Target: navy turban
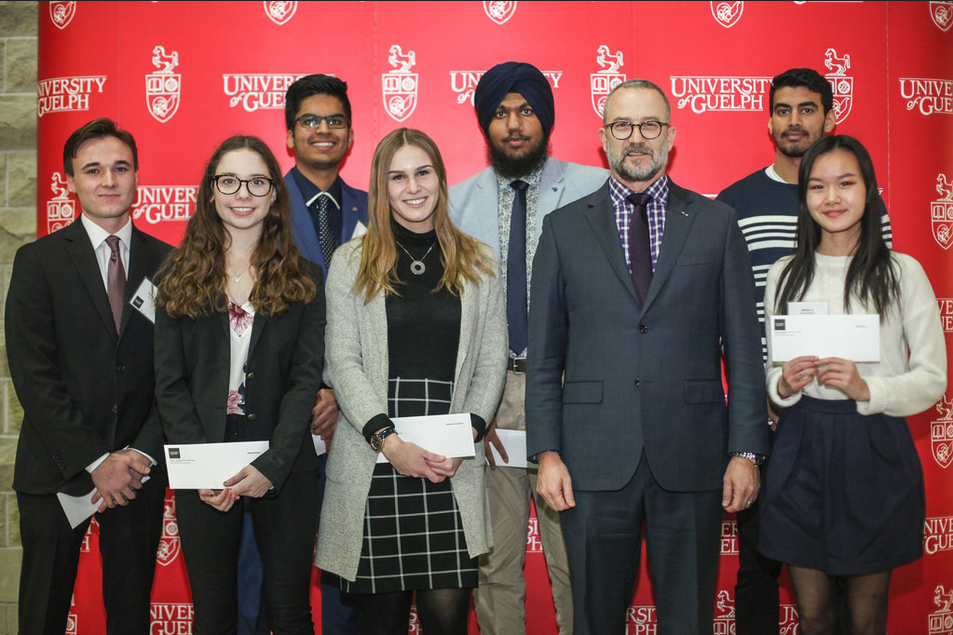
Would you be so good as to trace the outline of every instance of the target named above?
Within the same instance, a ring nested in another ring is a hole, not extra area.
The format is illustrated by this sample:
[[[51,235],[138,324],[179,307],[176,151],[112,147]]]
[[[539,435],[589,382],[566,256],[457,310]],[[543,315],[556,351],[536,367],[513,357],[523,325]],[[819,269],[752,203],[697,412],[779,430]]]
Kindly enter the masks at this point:
[[[481,78],[474,92],[474,104],[479,123],[484,132],[488,137],[488,129],[500,105],[508,93],[520,93],[533,109],[543,128],[545,135],[549,135],[554,124],[554,98],[550,84],[541,71],[531,64],[511,61],[496,65],[487,71]]]

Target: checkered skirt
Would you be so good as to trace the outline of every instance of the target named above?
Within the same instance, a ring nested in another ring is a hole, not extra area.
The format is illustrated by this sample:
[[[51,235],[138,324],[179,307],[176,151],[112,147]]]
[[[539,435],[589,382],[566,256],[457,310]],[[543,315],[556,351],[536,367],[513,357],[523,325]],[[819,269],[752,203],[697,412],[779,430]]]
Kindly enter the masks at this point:
[[[460,513],[448,478],[437,485],[425,479],[400,475],[388,462],[376,465],[366,505],[362,552],[355,581],[341,580],[344,591],[359,593],[378,593],[441,588],[475,588],[478,583],[478,559],[469,557]],[[453,383],[426,379],[391,378],[389,386],[389,413],[390,417],[444,414],[449,413]]]

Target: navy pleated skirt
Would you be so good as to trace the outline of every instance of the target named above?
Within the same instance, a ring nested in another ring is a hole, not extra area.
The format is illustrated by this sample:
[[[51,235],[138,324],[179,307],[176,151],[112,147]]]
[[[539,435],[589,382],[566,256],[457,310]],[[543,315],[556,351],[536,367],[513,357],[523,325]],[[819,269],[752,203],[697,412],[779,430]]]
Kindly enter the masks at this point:
[[[858,414],[854,400],[820,400],[805,396],[797,403],[783,412],[777,429],[772,454],[763,473],[760,508],[760,549],[767,557],[798,566],[818,569],[833,575],[857,575],[889,570],[921,558],[925,513],[925,492],[922,466],[905,418],[881,414],[866,416]]]

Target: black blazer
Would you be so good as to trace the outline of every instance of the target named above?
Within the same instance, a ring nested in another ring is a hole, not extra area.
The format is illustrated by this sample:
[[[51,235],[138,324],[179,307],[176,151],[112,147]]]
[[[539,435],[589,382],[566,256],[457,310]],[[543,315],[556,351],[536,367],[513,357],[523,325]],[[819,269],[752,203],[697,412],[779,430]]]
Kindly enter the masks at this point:
[[[290,472],[317,469],[318,463],[310,433],[310,418],[320,384],[324,358],[325,298],[322,269],[301,257],[301,264],[317,285],[316,298],[309,304],[294,304],[281,316],[268,316],[261,312],[256,313],[246,368],[245,399],[249,440],[270,440],[270,449],[251,463],[279,489]],[[213,313],[206,317],[173,319],[162,309],[158,309],[156,329],[156,395],[162,424],[169,444],[224,442],[230,358],[228,313]]]
[[[16,491],[29,494],[50,494],[60,491],[73,494],[87,494],[94,486],[85,467],[104,454],[129,446],[147,453],[162,465],[162,432],[154,402],[153,323],[128,303],[144,278],[154,275],[170,246],[134,228],[130,242],[129,267],[121,329],[117,335],[99,265],[83,223],[78,221],[17,250],[5,309],[5,331],[10,373],[24,413],[17,451],[13,485]],[[161,469],[153,469],[152,478],[164,478]]]

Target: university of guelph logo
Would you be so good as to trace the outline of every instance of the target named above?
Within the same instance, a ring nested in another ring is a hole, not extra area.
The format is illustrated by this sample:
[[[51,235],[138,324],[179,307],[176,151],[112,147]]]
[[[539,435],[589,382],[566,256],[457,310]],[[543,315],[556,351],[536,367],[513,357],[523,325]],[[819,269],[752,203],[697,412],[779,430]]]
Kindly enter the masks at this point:
[[[597,50],[596,60],[603,69],[590,75],[591,103],[596,113],[599,117],[603,116],[605,102],[611,90],[626,80],[625,74],[618,72],[623,63],[623,54],[621,50],[611,55],[608,45],[600,45]]]
[[[410,50],[407,54],[403,53],[400,46],[395,44],[390,47],[388,61],[394,69],[382,75],[383,85],[383,97],[385,110],[390,117],[398,122],[403,122],[412,114],[417,104],[418,74],[410,72],[415,63],[415,51]]]
[[[163,566],[167,566],[175,560],[179,553],[181,548],[175,516],[175,510],[174,499],[168,492],[164,502],[163,527],[157,554],[157,562]]]
[[[296,11],[298,2],[294,1],[264,1],[263,3],[265,12],[268,18],[276,24],[280,26],[285,24],[292,18]]]
[[[181,75],[173,72],[175,68],[179,63],[177,50],[167,55],[162,46],[156,46],[153,50],[152,64],[159,70],[146,75],[146,93],[148,110],[153,117],[161,123],[167,122],[177,111],[180,103]]]
[[[852,106],[853,78],[846,75],[846,71],[850,68],[850,58],[848,54],[838,58],[835,49],[829,48],[825,54],[825,66],[833,72],[824,75],[832,85],[834,102],[833,107],[837,123],[842,123],[850,113]]]
[[[930,2],[930,11],[931,17],[935,25],[942,31],[948,31],[953,24],[953,2],[949,1],[939,1],[935,0]]]
[[[77,1],[54,1],[49,3],[50,16],[53,23],[58,29],[64,29],[71,21],[75,17]]]
[[[949,249],[953,243],[953,183],[948,182],[944,174],[938,174],[936,188],[942,197],[938,200],[931,202],[931,213],[932,229],[935,240],[943,249]]]
[[[728,2],[716,0],[712,0],[710,3],[711,12],[717,23],[726,28],[730,28],[738,22],[743,12],[743,8],[744,2],[740,0],[733,2]]]
[[[945,394],[936,405],[936,410],[942,414],[939,419],[931,423],[931,443],[934,459],[943,468],[947,468],[953,461],[953,401],[947,401]]]
[[[515,13],[517,2],[501,1],[483,1],[483,7],[486,14],[496,24],[501,25],[508,21]]]
[[[51,187],[54,194],[53,198],[46,203],[47,219],[47,233],[52,233],[70,224],[75,218],[75,209],[74,202],[69,198],[69,194],[66,182],[61,173],[53,173]]]
[[[937,611],[928,615],[928,631],[929,635],[948,635],[953,634],[953,591],[947,591],[944,586],[938,585],[935,590],[934,597],[934,604],[939,607]]]

